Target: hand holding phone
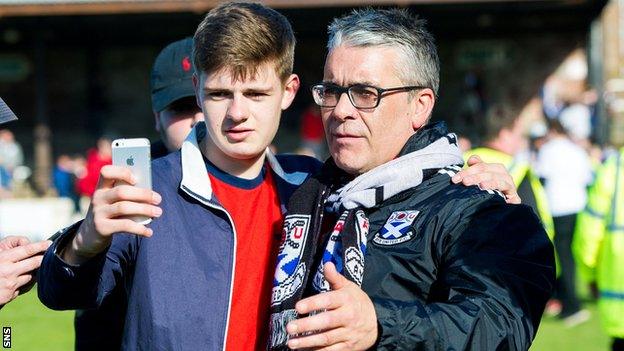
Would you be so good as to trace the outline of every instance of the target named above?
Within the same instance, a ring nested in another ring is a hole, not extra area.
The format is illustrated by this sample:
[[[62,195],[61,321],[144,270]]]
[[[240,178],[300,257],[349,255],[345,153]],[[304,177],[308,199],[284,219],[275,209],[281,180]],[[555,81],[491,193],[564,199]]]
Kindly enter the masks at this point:
[[[158,206],[162,200],[159,194],[151,190],[151,171],[149,145],[148,139],[120,139],[113,141],[112,147],[113,165],[104,166],[100,172],[100,177],[88,211],[72,242],[61,249],[61,257],[70,264],[79,265],[105,250],[110,244],[115,233],[129,233],[149,238],[153,233],[151,228],[144,226],[155,217],[159,217],[162,213],[162,209]]]

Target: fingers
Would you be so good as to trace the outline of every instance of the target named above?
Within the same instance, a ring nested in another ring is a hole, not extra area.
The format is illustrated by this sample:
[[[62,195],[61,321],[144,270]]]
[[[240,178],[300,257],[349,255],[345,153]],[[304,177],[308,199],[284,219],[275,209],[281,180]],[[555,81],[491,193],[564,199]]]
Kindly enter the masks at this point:
[[[330,285],[332,290],[338,290],[344,287],[349,281],[341,274],[337,270],[335,266],[332,262],[327,262],[324,266],[323,270],[325,278]]]
[[[483,162],[479,155],[472,155],[468,158],[467,162],[468,166],[471,166],[478,163],[482,163]]]
[[[18,295],[21,293],[20,288],[26,285],[33,280],[33,275],[29,274],[24,274],[26,275],[21,275],[16,278],[17,293]]]
[[[22,260],[13,264],[14,273],[18,276],[29,273],[40,267],[41,263],[43,259],[43,255],[38,255]]]
[[[83,231],[87,237],[94,241],[97,236],[108,236],[114,233],[123,231],[139,235],[147,236],[151,236],[151,230],[140,224],[134,223],[127,218],[139,216],[153,218],[162,216],[162,209],[157,206],[162,200],[161,196],[157,193],[151,190],[128,185],[120,185],[110,189],[100,189],[96,191],[93,198],[91,207],[87,216],[88,220],[83,223]]]
[[[304,318],[298,319],[287,324],[287,331],[289,335],[294,335],[322,330],[327,330],[337,328],[343,326],[346,319],[343,317],[344,312],[338,309],[315,314]]]
[[[130,219],[123,218],[125,219],[104,219],[99,221],[95,221],[95,228],[98,233],[108,236],[114,233],[118,233],[123,232],[134,234],[146,237],[151,237],[153,233],[152,229],[149,228]]]
[[[52,241],[41,241],[17,247],[7,250],[0,252],[0,262],[11,262],[13,263],[21,261],[37,254],[45,251],[51,245]]]
[[[128,201],[121,201],[117,202],[98,210],[103,217],[108,218],[117,218],[123,216],[135,216],[158,217],[162,214],[162,210],[160,207],[149,205]]]
[[[347,332],[345,328],[338,328],[323,332],[306,336],[299,337],[290,339],[288,342],[288,347],[292,349],[308,348],[313,347],[328,347],[327,350],[341,350],[344,345],[340,343],[346,339],[345,335]]]
[[[314,311],[322,310],[335,309],[343,305],[344,301],[344,297],[342,293],[338,291],[329,291],[331,292],[322,293],[309,297],[298,302],[297,303],[295,308],[299,314],[307,314]]]
[[[507,195],[509,194],[505,194],[505,198],[507,203],[512,204],[521,204],[521,198],[516,191],[515,195],[513,194]]]
[[[26,245],[31,242],[30,241],[27,237],[21,236],[7,236],[7,237],[1,240],[0,241],[0,251],[17,247],[25,245]]]
[[[162,201],[161,195],[151,190],[128,185],[120,185],[112,189],[100,189],[94,193],[93,202],[95,204],[110,204],[121,201],[129,201],[157,205]]]
[[[100,176],[98,182],[97,189],[108,189],[113,187],[116,182],[124,182],[128,184],[132,185],[136,184],[136,180],[129,169],[124,167],[109,165],[105,165],[100,171]]]
[[[481,161],[479,157],[473,156],[468,160],[476,160],[480,161],[469,166],[469,168],[463,169],[455,175],[452,179],[454,183],[462,182],[465,186],[464,178],[468,178],[472,181],[470,185],[478,184],[478,181],[474,183],[474,180],[482,176],[495,176],[505,180],[513,181],[503,164],[497,163],[485,163]]]

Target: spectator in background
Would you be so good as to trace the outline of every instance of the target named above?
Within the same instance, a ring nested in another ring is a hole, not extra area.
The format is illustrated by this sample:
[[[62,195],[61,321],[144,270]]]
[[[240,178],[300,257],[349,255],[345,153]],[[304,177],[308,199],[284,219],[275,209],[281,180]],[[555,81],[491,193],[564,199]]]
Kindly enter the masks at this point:
[[[8,172],[12,174],[13,170],[17,167],[23,165],[24,158],[22,148],[19,143],[15,139],[14,135],[9,129],[0,130],[0,163],[6,168]]]
[[[529,163],[529,159],[523,160],[517,157],[526,144],[522,126],[519,120],[519,110],[513,107],[511,103],[498,103],[491,106],[486,115],[485,132],[484,138],[485,146],[464,153],[465,158],[474,155],[478,156],[485,162],[500,163],[507,169],[512,176],[523,204],[531,206],[539,216],[551,240],[554,238],[554,228],[550,211],[544,189],[538,177]]]
[[[547,140],[539,151],[536,166],[537,174],[545,181],[545,190],[553,220],[555,232],[555,246],[559,259],[561,273],[557,282],[557,296],[560,300],[562,305],[560,316],[567,326],[573,326],[588,320],[590,313],[582,308],[576,293],[576,284],[575,266],[571,249],[577,214],[585,208],[587,199],[586,188],[591,183],[592,177],[591,163],[585,150],[573,142],[562,125],[556,120],[549,120],[549,128]]]
[[[458,146],[461,152],[464,153],[472,149],[472,142],[467,136],[463,136],[461,135],[459,136],[458,137]]]
[[[196,101],[191,79],[193,72],[190,56],[192,52],[193,39],[189,37],[172,43],[167,46],[159,53],[154,62],[150,81],[152,105],[155,121],[155,128],[159,133],[162,139],[152,144],[152,160],[159,158],[179,149],[192,128],[199,121],[204,121],[204,116]]]
[[[613,340],[611,350],[616,351],[624,351],[624,284],[624,203],[624,147],[607,159],[603,165],[598,168],[595,181],[590,189],[586,209],[578,215],[578,224],[573,238],[572,247],[578,268],[579,275],[585,282],[590,284],[591,290],[598,296],[598,306],[601,317],[602,326],[606,332]]]
[[[559,118],[560,123],[565,129],[569,135],[570,138],[581,145],[586,145],[591,134],[591,111],[588,105],[581,102],[574,102],[567,105],[560,113]]]
[[[30,290],[34,282],[33,276],[35,271],[40,265],[45,251],[50,245],[52,241],[43,241],[32,243],[28,238],[21,236],[9,236],[0,240],[0,308],[20,295]]]
[[[72,159],[69,155],[63,154],[57,158],[55,166],[52,173],[53,183],[59,197],[69,198],[74,203],[74,212],[80,212],[79,196],[76,190],[76,183],[77,175],[76,160]]]
[[[36,269],[40,266],[44,252],[50,245],[51,241],[43,241],[31,243],[28,238],[20,236],[9,236],[0,240],[0,308],[21,294],[28,291],[34,282],[33,276]],[[0,97],[0,124],[18,119],[4,102]]]
[[[98,181],[100,170],[103,166],[112,164],[112,154],[111,139],[107,137],[99,137],[96,143],[96,147],[88,150],[87,152],[86,165],[86,171],[83,177],[77,180],[77,187],[78,193],[82,196],[92,197]]]
[[[298,153],[312,156],[322,160],[325,156],[325,139],[324,131],[319,108],[316,104],[312,103],[306,109],[302,115],[301,120],[301,128],[300,132],[301,138],[301,142],[300,149]]]
[[[0,130],[0,187],[5,190],[10,191],[13,173],[14,169],[23,164],[23,152],[20,144],[16,141],[13,133],[9,129]]]

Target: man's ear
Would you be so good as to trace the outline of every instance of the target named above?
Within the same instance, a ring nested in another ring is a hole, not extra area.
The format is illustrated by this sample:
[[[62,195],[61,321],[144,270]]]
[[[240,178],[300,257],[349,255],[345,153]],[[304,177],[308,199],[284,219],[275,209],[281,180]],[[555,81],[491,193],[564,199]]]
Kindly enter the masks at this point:
[[[294,99],[300,87],[300,82],[299,77],[295,74],[291,74],[287,79],[284,85],[284,92],[281,103],[281,109],[284,110],[290,106]]]
[[[419,129],[426,124],[431,116],[435,103],[436,98],[434,93],[432,89],[428,88],[416,92],[416,94],[411,100],[413,110],[412,117],[412,126],[415,131]]]

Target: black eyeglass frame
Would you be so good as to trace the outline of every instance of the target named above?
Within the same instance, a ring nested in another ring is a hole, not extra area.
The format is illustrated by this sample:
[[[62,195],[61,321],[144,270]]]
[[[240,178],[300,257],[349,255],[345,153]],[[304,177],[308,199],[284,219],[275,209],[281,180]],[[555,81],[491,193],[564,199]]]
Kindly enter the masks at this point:
[[[365,84],[355,84],[345,87],[336,84],[330,83],[320,83],[312,86],[311,89],[314,98],[314,91],[318,88],[330,86],[335,88],[339,92],[337,101],[335,105],[322,105],[318,103],[315,98],[313,99],[315,103],[319,106],[323,108],[332,108],[336,106],[342,94],[346,93],[351,103],[355,108],[360,109],[373,109],[378,107],[382,98],[384,93],[388,92],[401,91],[407,91],[423,89],[431,89],[431,87],[425,86],[406,86],[387,88],[381,88]],[[350,93],[350,89],[355,87],[359,87],[370,88],[377,90],[377,96],[376,105],[369,107],[360,107],[356,106]]]

